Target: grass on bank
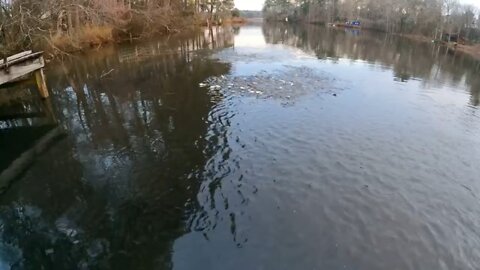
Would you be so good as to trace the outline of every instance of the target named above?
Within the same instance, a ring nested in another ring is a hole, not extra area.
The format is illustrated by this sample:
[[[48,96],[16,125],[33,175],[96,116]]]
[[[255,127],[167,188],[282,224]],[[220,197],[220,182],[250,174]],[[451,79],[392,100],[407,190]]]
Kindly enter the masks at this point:
[[[114,42],[113,27],[108,26],[104,26],[86,25],[77,30],[72,34],[57,35],[51,36],[49,42],[54,50],[65,52],[72,52],[84,50],[89,48],[93,48],[98,47],[102,45]]]

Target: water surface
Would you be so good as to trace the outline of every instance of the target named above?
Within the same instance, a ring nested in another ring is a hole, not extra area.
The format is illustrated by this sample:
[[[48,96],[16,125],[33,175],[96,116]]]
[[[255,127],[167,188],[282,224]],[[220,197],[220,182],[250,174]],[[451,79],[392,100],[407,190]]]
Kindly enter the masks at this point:
[[[30,269],[403,269],[477,269],[480,262],[480,165],[480,64],[467,56],[450,52],[443,48],[380,34],[313,27],[302,28],[277,25],[224,29],[161,40],[115,47],[50,65],[47,79],[53,93],[52,102],[58,121],[68,134],[47,150],[0,198],[0,269]],[[0,121],[1,130],[35,125],[35,121]]]

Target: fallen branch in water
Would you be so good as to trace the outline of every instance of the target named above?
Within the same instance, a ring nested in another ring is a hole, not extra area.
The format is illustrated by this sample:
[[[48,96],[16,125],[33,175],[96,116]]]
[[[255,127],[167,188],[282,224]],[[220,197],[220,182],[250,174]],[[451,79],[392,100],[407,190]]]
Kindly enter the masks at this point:
[[[115,70],[113,69],[111,69],[111,70],[107,72],[102,74],[100,77],[100,79],[101,79],[107,76]]]
[[[61,138],[66,135],[65,131],[60,127],[56,127],[50,131],[36,142],[33,147],[32,147],[20,155],[17,159],[12,162],[8,168],[3,171],[0,171],[0,195],[10,186],[12,182],[26,170],[34,161],[38,157],[47,150],[52,144],[56,142]]]

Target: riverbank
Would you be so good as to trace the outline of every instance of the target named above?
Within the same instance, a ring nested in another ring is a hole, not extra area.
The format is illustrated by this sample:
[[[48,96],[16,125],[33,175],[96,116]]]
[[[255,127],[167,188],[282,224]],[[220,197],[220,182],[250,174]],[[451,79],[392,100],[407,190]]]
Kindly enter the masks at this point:
[[[193,31],[197,28],[202,27],[202,22],[196,21],[192,21],[190,22],[168,27],[165,26],[161,29],[153,27],[150,29],[141,29],[137,30],[131,29],[119,29],[110,25],[98,26],[86,26],[81,28],[72,34],[66,35],[57,35],[48,39],[36,45],[37,49],[46,51],[51,58],[66,54],[72,54],[100,48],[110,44],[119,44],[136,40],[148,39],[157,36],[167,36],[186,32],[187,33]]]
[[[68,36],[61,36],[54,39],[48,44],[44,44],[44,47],[38,49],[47,50],[52,58],[62,54],[72,54],[84,52],[101,48],[110,44],[122,44],[122,43],[161,37],[163,36],[182,35],[188,35],[196,31],[200,31],[208,27],[208,24],[204,17],[197,16],[180,22],[174,27],[164,29],[163,31],[155,30],[144,31],[139,33],[131,33],[127,31],[120,31],[111,27],[89,27],[79,31],[76,38],[72,39]],[[257,18],[231,17],[218,22],[211,24],[216,27],[235,26],[243,26],[249,24],[258,24],[263,22],[263,18]],[[77,43],[73,42],[78,39]]]
[[[457,46],[457,50],[461,52],[469,55],[478,60],[480,60],[480,44],[475,44],[477,45],[459,45]]]
[[[89,1],[74,5],[70,3],[51,0],[39,1],[29,1],[23,0],[3,5],[0,20],[1,29],[0,37],[2,41],[0,55],[7,56],[23,50],[44,50],[47,56],[54,57],[58,55],[68,54],[100,47],[110,43],[119,43],[162,35],[169,35],[190,30],[205,24],[210,26],[222,24],[231,19],[232,15],[231,7],[211,8],[207,10],[203,7],[205,3],[198,1],[194,4],[186,5],[180,0],[164,1],[139,1],[135,3],[120,1]]]
[[[401,36],[402,37],[407,38],[414,41],[430,43],[432,42],[432,39],[430,37],[422,36],[424,35],[412,34],[406,34],[398,33],[397,36]]]
[[[468,45],[457,44],[456,51],[466,54],[472,57],[477,60],[480,60],[480,44]],[[415,41],[420,42],[431,43],[432,39],[429,37],[424,36],[420,35],[410,34],[396,34],[399,36]]]

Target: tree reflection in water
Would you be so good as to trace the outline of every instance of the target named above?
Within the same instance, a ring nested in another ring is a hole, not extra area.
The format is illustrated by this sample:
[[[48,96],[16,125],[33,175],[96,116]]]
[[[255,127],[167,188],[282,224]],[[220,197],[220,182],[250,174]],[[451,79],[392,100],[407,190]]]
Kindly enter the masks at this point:
[[[434,88],[448,83],[453,88],[464,83],[471,86],[471,105],[476,106],[480,105],[480,78],[477,74],[480,70],[480,62],[462,53],[451,55],[445,47],[419,42],[413,42],[405,38],[380,33],[347,29],[336,29],[312,25],[304,26],[294,26],[282,24],[264,25],[263,30],[267,42],[273,44],[283,44],[296,47],[315,54],[320,59],[324,59],[335,62],[341,59],[348,59],[352,61],[359,60],[393,69],[397,81],[404,82],[418,78],[422,80],[424,88]]]
[[[51,66],[56,66],[49,74],[49,85],[53,89],[59,120],[68,131],[69,136],[46,153],[1,200],[1,228],[0,259],[2,266],[31,269],[74,269],[78,268],[147,269],[167,268],[171,266],[170,257],[171,242],[189,229],[185,224],[191,214],[197,210],[197,195],[202,175],[201,171],[212,154],[206,150],[212,136],[208,118],[211,111],[222,98],[221,94],[200,88],[198,84],[209,77],[229,73],[230,65],[202,57],[212,49],[233,46],[233,32],[229,29],[214,29],[200,34],[137,45],[106,49],[96,55],[68,60]]]
[[[247,129],[245,137],[238,137],[244,127],[234,117],[241,102],[220,91],[199,87],[208,78],[232,73],[232,62],[216,60],[207,56],[218,48],[232,47],[234,30],[218,28],[198,35],[106,49],[99,53],[58,63],[49,75],[49,84],[53,89],[55,106],[60,122],[70,134],[46,153],[0,200],[0,267],[60,269],[156,269],[172,268],[173,242],[192,232],[184,243],[195,250],[183,250],[186,255],[203,253],[190,240],[197,237],[206,239],[221,238],[220,245],[214,246],[210,252],[232,248],[225,245],[234,243],[233,248],[243,247],[248,239],[243,224],[251,217],[244,210],[258,190],[251,179],[281,177],[288,171],[297,172],[291,177],[308,178],[315,170],[302,171],[296,164],[302,164],[303,152],[310,158],[310,149],[291,151],[308,145],[298,133],[337,135],[321,127],[309,129],[299,124],[300,129],[279,134],[295,142],[287,146],[282,163],[271,159],[277,153],[283,153],[284,141],[268,132],[263,135],[264,142],[273,141],[258,147],[243,146],[257,141],[255,133]],[[263,27],[267,43],[284,44],[300,48],[326,61],[339,62],[360,60],[372,64],[371,68],[393,70],[395,83],[416,82],[425,89],[435,90],[437,84],[454,86],[463,83],[471,86],[471,105],[479,105],[478,63],[462,55],[450,56],[440,48],[427,44],[417,44],[399,38],[370,33],[341,31],[313,26],[304,29],[279,25]],[[275,241],[295,228],[303,229],[303,222],[295,222],[277,225],[283,229],[272,229],[271,235]],[[268,232],[257,230],[250,237],[259,246],[288,252],[276,242],[258,244]],[[333,217],[309,225],[312,232],[322,226],[330,233],[336,223]],[[346,144],[337,143],[349,150],[365,141],[346,140]],[[335,144],[327,143],[319,148],[336,154]],[[257,210],[257,217],[276,205],[277,201]],[[343,170],[331,176],[332,183],[344,177]],[[363,260],[365,242],[361,241],[356,246]],[[292,111],[293,116],[312,117],[309,112]],[[352,213],[369,216],[370,211],[358,212],[352,203]],[[309,205],[317,206],[326,201],[310,199]],[[267,65],[278,60],[274,54],[266,58]],[[267,217],[263,221],[269,226],[280,216],[276,219]],[[258,158],[247,161],[245,151]],[[325,155],[325,164],[336,161]],[[266,149],[270,145],[277,146],[277,152]],[[283,186],[288,191],[298,184]],[[390,149],[390,142],[378,146]],[[303,204],[304,193],[297,193]],[[276,125],[274,131],[287,128]],[[318,235],[304,235],[315,240]],[[250,253],[262,251],[251,247]],[[409,158],[405,164],[417,163]],[[258,127],[265,123],[252,121]],[[188,263],[196,262],[190,255]],[[272,258],[274,263],[285,261]],[[313,59],[317,65],[323,62]],[[278,115],[270,115],[277,121]],[[335,235],[341,238],[343,231]],[[391,74],[386,74],[389,83]]]

